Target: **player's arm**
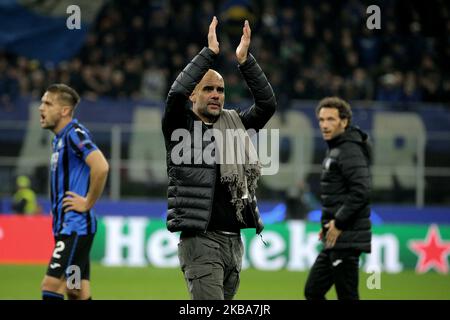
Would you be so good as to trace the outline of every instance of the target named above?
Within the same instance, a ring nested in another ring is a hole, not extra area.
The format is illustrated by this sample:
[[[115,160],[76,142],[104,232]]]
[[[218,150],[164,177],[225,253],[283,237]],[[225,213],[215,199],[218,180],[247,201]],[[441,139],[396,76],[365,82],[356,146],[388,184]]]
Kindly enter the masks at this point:
[[[236,50],[236,56],[239,63],[239,68],[253,96],[255,103],[247,110],[239,114],[246,129],[252,128],[258,130],[264,127],[274,113],[277,105],[275,95],[271,86],[260,66],[258,64],[255,59],[248,51],[250,45],[251,31],[248,21],[246,19],[243,29],[243,34],[239,45]]]
[[[371,181],[369,169],[369,165],[360,147],[355,144],[349,144],[349,148],[345,153],[341,153],[340,157],[339,166],[343,176],[348,186],[348,191],[343,204],[338,210],[335,215],[335,225],[338,229],[343,230],[346,228],[348,221],[364,206],[370,202],[371,188]]]
[[[94,150],[86,157],[85,162],[90,168],[90,178],[89,189],[86,198],[71,191],[66,192],[66,196],[63,201],[63,205],[65,208],[65,212],[69,211],[86,212],[92,208],[97,200],[99,199],[104,189],[106,182],[109,169],[109,164],[100,150]]]

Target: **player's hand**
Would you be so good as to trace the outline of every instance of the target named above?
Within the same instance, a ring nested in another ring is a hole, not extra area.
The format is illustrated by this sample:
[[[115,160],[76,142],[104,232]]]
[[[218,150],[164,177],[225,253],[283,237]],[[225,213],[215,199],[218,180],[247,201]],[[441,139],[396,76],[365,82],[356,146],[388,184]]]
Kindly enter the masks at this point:
[[[67,196],[63,199],[63,204],[64,212],[72,211],[76,211],[82,213],[87,212],[90,208],[87,202],[87,198],[81,196],[74,192],[68,191],[64,194]]]
[[[328,228],[328,230],[326,234],[326,248],[330,248],[334,247],[335,244],[342,231],[336,228],[335,226],[335,222],[336,221],[332,220],[327,224],[326,223],[325,227]]]
[[[216,27],[218,23],[218,21],[216,17],[214,16],[211,22],[209,27],[208,38],[208,48],[214,52],[216,54],[220,53],[219,52],[219,43],[217,39],[216,31]]]
[[[238,46],[236,50],[236,56],[239,63],[240,64],[244,64],[247,59],[248,51],[250,44],[251,35],[251,31],[248,20],[245,20],[243,30],[243,34],[241,38],[240,44]]]

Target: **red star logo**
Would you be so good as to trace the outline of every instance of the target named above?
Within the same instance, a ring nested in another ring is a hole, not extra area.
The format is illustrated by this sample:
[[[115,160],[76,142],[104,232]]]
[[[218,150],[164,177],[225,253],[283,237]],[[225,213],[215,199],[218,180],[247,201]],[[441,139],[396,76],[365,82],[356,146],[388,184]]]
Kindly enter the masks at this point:
[[[437,271],[445,274],[449,272],[449,267],[447,257],[450,253],[450,242],[442,240],[437,225],[432,224],[429,228],[425,241],[415,240],[409,241],[409,247],[415,254],[419,256],[419,259],[416,266],[416,272],[420,273],[424,273],[433,268]]]

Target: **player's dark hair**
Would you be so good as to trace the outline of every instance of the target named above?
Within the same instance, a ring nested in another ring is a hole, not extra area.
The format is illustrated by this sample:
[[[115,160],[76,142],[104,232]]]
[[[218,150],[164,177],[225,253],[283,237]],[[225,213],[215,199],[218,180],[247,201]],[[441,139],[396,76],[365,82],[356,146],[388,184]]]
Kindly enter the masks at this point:
[[[316,108],[316,115],[318,116],[321,109],[324,108],[334,108],[338,110],[339,115],[340,119],[348,119],[347,127],[351,124],[352,116],[352,112],[349,103],[338,97],[327,97],[321,100]]]
[[[80,101],[80,97],[78,93],[72,88],[65,84],[59,83],[55,84],[53,84],[48,87],[46,91],[53,93],[57,93],[58,95],[58,99],[62,104],[71,106],[72,108],[72,112],[73,112]]]

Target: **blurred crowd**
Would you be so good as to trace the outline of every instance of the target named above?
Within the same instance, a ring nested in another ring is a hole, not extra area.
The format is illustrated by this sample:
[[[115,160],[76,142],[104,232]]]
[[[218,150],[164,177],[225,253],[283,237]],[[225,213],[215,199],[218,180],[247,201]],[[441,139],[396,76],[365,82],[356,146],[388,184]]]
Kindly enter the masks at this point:
[[[395,103],[418,102],[450,102],[450,27],[449,10],[444,0],[420,2],[401,0],[379,1],[271,1],[267,0],[202,2],[181,0],[139,1],[116,1],[108,1],[99,13],[80,51],[70,60],[56,65],[46,64],[7,52],[0,51],[0,104],[12,106],[12,102],[18,95],[30,95],[38,99],[48,84],[55,82],[64,82],[74,87],[87,99],[95,99],[100,96],[137,99],[163,100],[174,78],[203,46],[207,46],[206,35],[211,18],[214,14],[219,18],[218,35],[221,52],[216,69],[225,76],[226,103],[238,102],[249,95],[236,68],[235,48],[239,42],[244,19],[249,19],[252,29],[252,52],[262,66],[274,88],[282,108],[288,108],[293,99],[319,99],[327,95],[338,95],[350,100],[375,100]],[[367,6],[376,3],[381,9],[381,30],[369,30],[366,26]]]

